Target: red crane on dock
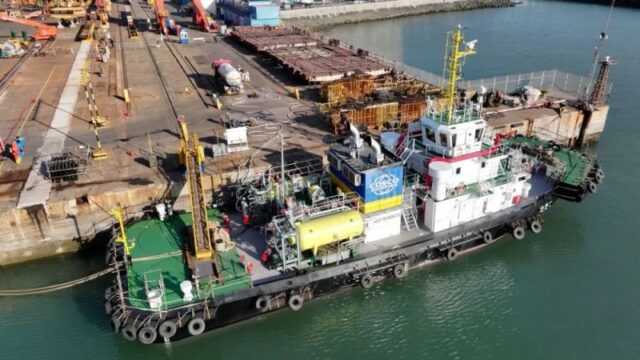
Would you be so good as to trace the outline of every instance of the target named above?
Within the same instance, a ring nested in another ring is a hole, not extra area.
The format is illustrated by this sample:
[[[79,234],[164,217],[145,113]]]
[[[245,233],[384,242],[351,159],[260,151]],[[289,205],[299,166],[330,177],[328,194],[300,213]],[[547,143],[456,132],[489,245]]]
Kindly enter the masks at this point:
[[[167,12],[164,6],[164,1],[162,0],[155,0],[156,20],[159,27],[160,33],[164,35],[168,35],[168,29],[166,23]]]
[[[215,29],[214,24],[209,24],[209,18],[206,11],[202,5],[201,0],[192,0],[193,14],[193,23],[201,28],[202,31],[206,32],[210,32]]]
[[[46,40],[55,39],[58,34],[58,30],[56,27],[47,25],[37,21],[9,16],[4,13],[0,13],[0,21],[4,21],[16,23],[32,27],[36,29],[36,33],[32,36],[36,40]]]

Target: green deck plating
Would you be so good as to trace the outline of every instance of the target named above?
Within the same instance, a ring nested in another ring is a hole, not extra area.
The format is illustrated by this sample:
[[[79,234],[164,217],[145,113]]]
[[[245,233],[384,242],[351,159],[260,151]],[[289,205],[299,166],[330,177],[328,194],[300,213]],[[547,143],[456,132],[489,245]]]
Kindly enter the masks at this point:
[[[129,300],[132,306],[148,309],[147,291],[163,287],[163,307],[168,308],[184,305],[180,284],[183,280],[192,280],[190,270],[187,265],[183,252],[183,241],[186,235],[186,227],[191,226],[191,215],[187,213],[177,215],[173,215],[164,221],[156,219],[149,219],[136,222],[126,229],[128,240],[136,245],[131,250],[131,261],[127,273],[128,292]],[[218,296],[245,288],[251,287],[251,279],[237,251],[234,248],[226,252],[217,252],[218,262],[221,268],[217,279],[200,280],[198,289],[193,288],[194,302]],[[220,212],[212,208],[208,213],[209,220],[220,220]]]
[[[573,186],[579,186],[584,180],[588,172],[592,165],[591,160],[581,153],[571,149],[563,147],[555,147],[553,150],[553,157],[563,164],[564,172],[560,180],[562,183]],[[541,148],[546,149],[552,148],[554,143],[534,137],[515,136],[508,139],[508,144],[513,145],[527,147],[531,149]]]

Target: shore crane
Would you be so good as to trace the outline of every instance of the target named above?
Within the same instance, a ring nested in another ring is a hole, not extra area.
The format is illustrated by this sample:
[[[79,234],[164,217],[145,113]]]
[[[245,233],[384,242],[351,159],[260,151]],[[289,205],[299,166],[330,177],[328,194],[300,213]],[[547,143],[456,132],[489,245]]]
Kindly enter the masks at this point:
[[[39,41],[44,40],[51,40],[56,38],[58,34],[58,30],[56,27],[44,24],[40,22],[28,19],[18,18],[10,16],[5,13],[0,13],[0,21],[4,21],[11,22],[32,27],[36,29],[36,32],[33,36],[34,39]]]
[[[200,0],[192,0],[193,16],[193,24],[199,27],[201,31],[206,32],[210,32],[215,29],[210,22],[207,12],[203,6]],[[164,0],[156,0],[155,3],[156,20],[158,24],[160,33],[164,35],[169,35],[169,30],[166,23],[167,12],[164,6]]]
[[[193,23],[200,27],[201,31],[205,32],[209,32],[214,30],[210,24],[209,17],[200,0],[192,0],[193,16]]]
[[[203,186],[202,181],[202,166],[204,158],[204,151],[195,132],[190,134],[188,130],[187,123],[184,117],[180,116],[178,122],[181,133],[180,148],[180,163],[185,167],[187,183],[190,191],[190,201],[192,220],[192,239],[191,243],[193,252],[197,261],[202,261],[213,260],[213,252]]]
[[[156,0],[154,3],[156,15],[156,19],[159,29],[160,33],[164,35],[168,35],[169,34],[167,24],[166,25],[167,12],[164,6],[164,1],[162,0]]]

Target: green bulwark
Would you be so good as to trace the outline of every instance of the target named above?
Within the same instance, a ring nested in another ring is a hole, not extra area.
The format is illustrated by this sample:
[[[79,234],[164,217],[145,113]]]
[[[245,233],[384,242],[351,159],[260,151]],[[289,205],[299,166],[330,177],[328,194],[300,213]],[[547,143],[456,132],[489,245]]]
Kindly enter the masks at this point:
[[[128,295],[131,306],[147,309],[150,308],[147,298],[146,291],[160,288],[160,281],[164,285],[163,310],[188,305],[183,300],[183,295],[180,289],[180,283],[185,280],[191,280],[191,273],[183,253],[183,240],[187,233],[186,228],[192,224],[191,214],[184,213],[167,218],[164,222],[157,219],[150,219],[138,221],[127,227],[126,234],[129,242],[135,244],[131,250],[130,257],[131,261],[127,271]],[[235,248],[225,252],[217,252],[220,268],[218,281],[200,281],[198,290],[194,287],[192,292],[194,296],[193,303],[250,287],[252,283],[249,275]],[[218,210],[212,209],[207,212],[210,220],[220,220],[220,214]]]

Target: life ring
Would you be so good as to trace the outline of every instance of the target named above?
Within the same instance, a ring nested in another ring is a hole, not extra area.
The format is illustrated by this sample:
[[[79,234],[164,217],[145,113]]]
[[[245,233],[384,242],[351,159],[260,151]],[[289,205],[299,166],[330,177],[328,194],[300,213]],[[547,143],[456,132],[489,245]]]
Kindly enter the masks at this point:
[[[157,332],[154,327],[148,326],[146,326],[141,328],[138,332],[138,340],[142,343],[146,345],[152,344],[156,340],[157,336]]]
[[[304,301],[302,296],[298,294],[293,294],[295,295],[291,295],[288,301],[288,305],[291,310],[296,311],[300,310],[302,308],[303,304]]]
[[[495,240],[492,233],[489,231],[484,231],[483,234],[483,240],[485,244],[489,244],[494,242]]]
[[[407,272],[406,263],[400,263],[402,264],[397,264],[393,269],[393,273],[394,277],[398,279],[403,278],[407,275]]]
[[[590,182],[587,184],[587,188],[590,193],[595,194],[597,191],[597,186],[595,182]]]
[[[161,337],[165,339],[169,339],[175,335],[177,331],[177,327],[176,323],[170,320],[164,320],[158,327],[158,333]]]
[[[446,256],[447,260],[452,261],[453,261],[457,258],[458,254],[458,251],[454,248],[453,247],[447,250]]]
[[[521,226],[517,225],[519,226],[514,227],[512,231],[512,234],[515,239],[520,240],[524,239],[526,232],[525,234],[525,229]]]
[[[373,285],[373,278],[368,274],[363,274],[360,279],[360,283],[363,288],[368,289],[372,287]]]
[[[269,309],[270,305],[270,301],[268,296],[264,295],[262,296],[261,296],[256,299],[256,303],[255,305],[257,310],[261,312],[265,312]]]
[[[137,336],[136,333],[136,328],[132,325],[128,325],[121,329],[121,334],[123,338],[129,341],[135,341]]]
[[[535,234],[539,234],[542,230],[542,224],[537,220],[533,220],[530,224],[530,230]]]
[[[188,324],[188,331],[190,335],[195,336],[201,335],[204,332],[205,328],[205,321],[201,318],[196,317],[191,319]]]

